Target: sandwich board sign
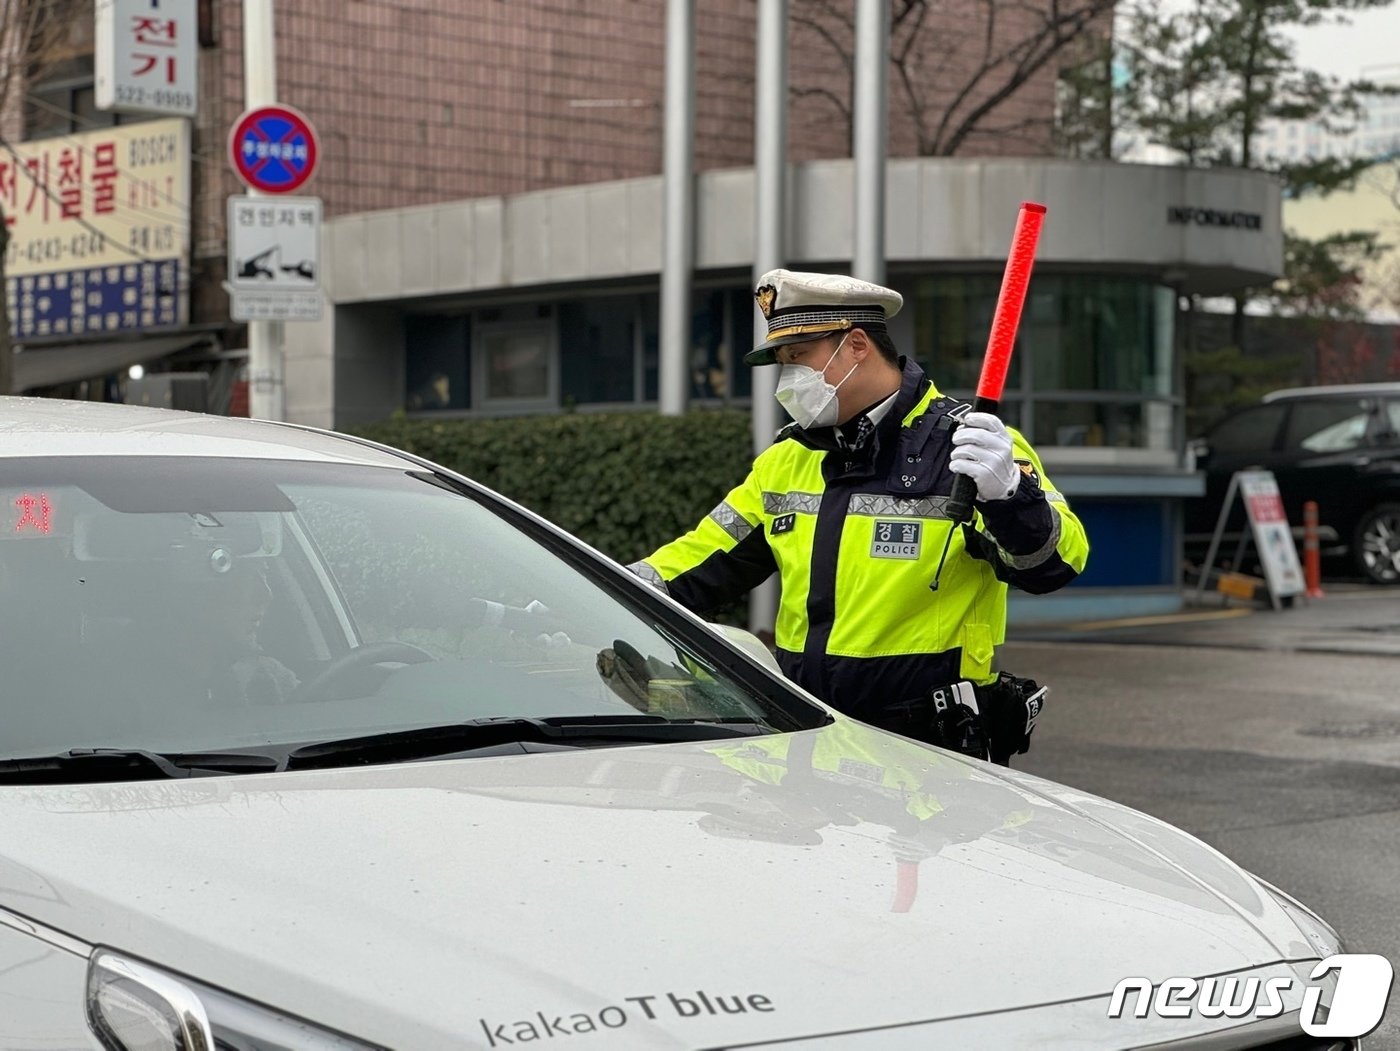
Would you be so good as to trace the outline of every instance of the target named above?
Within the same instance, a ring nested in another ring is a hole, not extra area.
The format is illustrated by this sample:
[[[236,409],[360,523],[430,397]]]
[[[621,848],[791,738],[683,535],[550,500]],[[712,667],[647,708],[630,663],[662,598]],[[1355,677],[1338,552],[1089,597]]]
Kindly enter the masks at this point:
[[[1259,556],[1271,594],[1276,599],[1305,593],[1306,587],[1302,569],[1274,474],[1266,470],[1240,471],[1237,476]]]
[[[1231,510],[1237,495],[1242,499],[1250,529],[1241,535],[1235,553],[1234,563],[1237,569],[1248,539],[1252,536],[1274,608],[1281,609],[1281,600],[1306,593],[1306,583],[1275,477],[1269,470],[1252,469],[1235,472],[1230,481],[1197,587],[1198,593],[1203,591],[1215,561]]]

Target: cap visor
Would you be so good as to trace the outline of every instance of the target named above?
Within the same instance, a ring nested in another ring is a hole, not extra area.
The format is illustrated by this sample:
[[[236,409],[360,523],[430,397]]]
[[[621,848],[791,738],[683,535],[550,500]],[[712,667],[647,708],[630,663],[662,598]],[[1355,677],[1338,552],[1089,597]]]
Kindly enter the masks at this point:
[[[796,333],[770,340],[756,347],[745,355],[744,364],[751,366],[760,366],[776,363],[776,349],[785,345],[813,341],[824,338],[842,330],[835,327],[827,331],[819,332]]]

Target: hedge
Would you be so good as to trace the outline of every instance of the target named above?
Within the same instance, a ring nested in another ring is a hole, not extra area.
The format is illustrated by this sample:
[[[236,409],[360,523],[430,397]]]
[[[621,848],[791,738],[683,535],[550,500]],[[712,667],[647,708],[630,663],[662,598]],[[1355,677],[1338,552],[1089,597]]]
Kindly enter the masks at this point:
[[[353,433],[418,454],[459,472],[520,503],[627,565],[689,530],[744,478],[752,459],[751,416],[744,410],[700,409],[675,418],[651,413],[580,413],[500,419],[434,420],[399,416],[353,429]]]

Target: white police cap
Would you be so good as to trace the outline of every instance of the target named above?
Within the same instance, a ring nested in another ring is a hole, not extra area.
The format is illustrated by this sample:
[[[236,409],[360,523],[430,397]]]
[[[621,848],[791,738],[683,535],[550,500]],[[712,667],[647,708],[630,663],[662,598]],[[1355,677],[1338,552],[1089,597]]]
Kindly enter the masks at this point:
[[[766,339],[745,356],[745,362],[752,366],[774,363],[776,347],[816,339],[828,334],[857,327],[884,332],[886,321],[898,312],[903,302],[902,295],[890,289],[848,276],[775,269],[761,276],[754,296],[767,323]]]

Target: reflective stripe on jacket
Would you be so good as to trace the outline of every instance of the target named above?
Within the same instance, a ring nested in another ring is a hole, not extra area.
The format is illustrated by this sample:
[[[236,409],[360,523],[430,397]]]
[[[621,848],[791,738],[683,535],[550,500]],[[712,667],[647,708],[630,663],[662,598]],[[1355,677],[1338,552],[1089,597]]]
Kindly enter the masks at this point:
[[[1005,636],[1007,584],[1035,594],[1056,590],[1084,569],[1089,547],[1082,525],[1044,474],[1039,458],[1020,434],[1011,432],[1022,476],[1017,494],[1005,501],[978,505],[972,525],[956,529],[945,511],[954,476],[948,467],[955,402],[939,394],[917,365],[902,359],[903,379],[895,404],[860,450],[843,449],[834,427],[806,432],[794,427],[756,458],[749,474],[695,529],[630,568],[700,614],[734,600],[778,571],[782,595],[775,630],[779,662],[789,677],[839,709],[858,716],[963,677],[983,684],[995,680],[994,652]],[[929,589],[946,540],[949,550],[937,593]]]

